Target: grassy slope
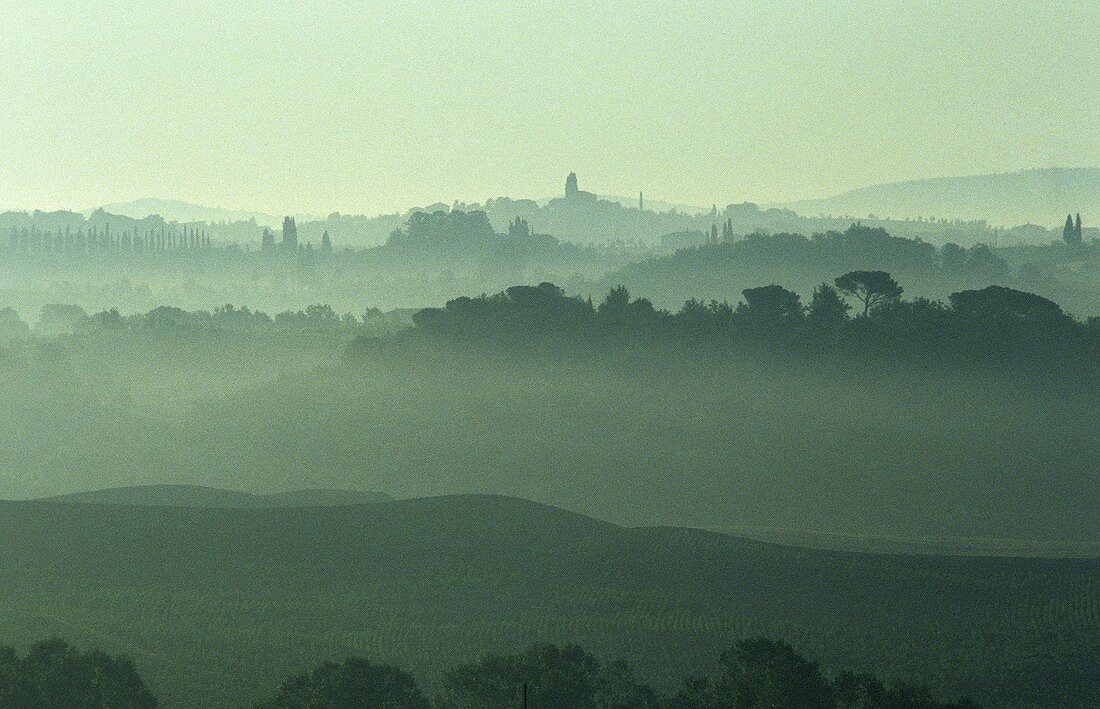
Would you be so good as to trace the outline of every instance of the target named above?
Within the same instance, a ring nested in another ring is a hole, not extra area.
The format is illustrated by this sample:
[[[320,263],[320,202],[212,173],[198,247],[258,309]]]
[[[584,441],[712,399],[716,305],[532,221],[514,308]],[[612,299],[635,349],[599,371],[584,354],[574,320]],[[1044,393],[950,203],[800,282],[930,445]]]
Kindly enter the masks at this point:
[[[1097,693],[1094,649],[1100,640],[1100,560],[878,556],[783,547],[683,528],[625,528],[535,503],[497,496],[457,496],[345,507],[254,509],[112,506],[31,502],[0,502],[0,537],[9,542],[0,562],[0,637],[16,645],[52,633],[130,653],[168,706],[239,703],[269,688],[288,670],[352,652],[403,664],[431,683],[443,667],[492,651],[515,649],[535,641],[578,641],[605,656],[625,656],[657,680],[705,668],[737,638],[756,633],[782,634],[832,668],[858,666],[1020,706],[1028,692],[1062,692],[1073,704]]]

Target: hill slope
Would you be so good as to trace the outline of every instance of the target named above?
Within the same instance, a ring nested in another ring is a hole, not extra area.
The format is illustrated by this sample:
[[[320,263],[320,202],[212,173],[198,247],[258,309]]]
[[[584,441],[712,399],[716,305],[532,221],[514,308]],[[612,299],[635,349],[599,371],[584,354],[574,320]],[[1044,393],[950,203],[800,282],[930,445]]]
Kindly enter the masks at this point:
[[[1081,213],[1086,222],[1100,223],[1100,168],[1048,168],[1009,173],[926,179],[876,185],[821,199],[802,201],[783,205],[804,215],[841,214],[863,217],[872,214],[897,218],[932,217],[954,219],[985,219],[991,223],[1006,226],[1034,223],[1050,228],[1060,227],[1068,212]]]
[[[307,489],[265,494],[254,494],[232,490],[196,485],[140,485],[81,492],[45,498],[41,501],[72,503],[154,506],[212,507],[221,508],[259,508],[305,506],[358,505],[389,501],[393,498],[383,493],[366,491],[327,489]]]
[[[246,509],[0,502],[0,535],[7,543],[0,560],[0,642],[22,644],[53,633],[131,654],[166,706],[237,706],[273,686],[285,671],[353,652],[404,665],[431,683],[443,668],[490,651],[512,650],[537,641],[578,642],[605,656],[623,656],[659,682],[707,667],[738,638],[763,633],[784,636],[831,668],[858,666],[1021,707],[1058,696],[1077,706],[1100,694],[1094,649],[1100,638],[1100,560],[907,557],[804,550],[681,528],[627,528],[519,499],[480,495],[404,500],[381,505],[316,508]]]

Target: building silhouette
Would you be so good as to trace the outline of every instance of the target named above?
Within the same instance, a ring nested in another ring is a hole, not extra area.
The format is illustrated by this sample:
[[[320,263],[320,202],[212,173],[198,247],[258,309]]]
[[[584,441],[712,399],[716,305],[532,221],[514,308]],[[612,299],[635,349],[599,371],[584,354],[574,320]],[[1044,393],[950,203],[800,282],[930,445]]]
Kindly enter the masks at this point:
[[[580,203],[595,203],[598,197],[593,193],[579,190],[577,177],[575,173],[571,172],[566,178],[565,191],[565,199],[567,203],[575,204]]]

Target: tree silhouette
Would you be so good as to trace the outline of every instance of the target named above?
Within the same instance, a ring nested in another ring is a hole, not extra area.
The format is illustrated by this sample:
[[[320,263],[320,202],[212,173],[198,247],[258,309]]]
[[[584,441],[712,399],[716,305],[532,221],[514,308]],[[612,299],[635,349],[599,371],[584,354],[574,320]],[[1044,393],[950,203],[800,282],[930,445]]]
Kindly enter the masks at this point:
[[[519,706],[523,686],[527,685],[531,707],[548,708],[590,709],[617,707],[624,709],[656,706],[656,694],[652,689],[638,681],[629,666],[621,662],[603,663],[577,646],[535,645],[521,654],[508,656],[488,655],[475,664],[461,666],[448,673],[444,680],[445,696],[443,706],[467,709],[496,709],[500,707]]]
[[[1076,245],[1080,243],[1080,237],[1078,231],[1076,230],[1072,214],[1067,214],[1067,218],[1063,230],[1063,241],[1068,244],[1072,245]]]
[[[801,318],[804,312],[799,295],[778,285],[771,285],[746,289],[741,292],[746,302],[738,308],[738,312],[758,321],[771,322]]]
[[[122,657],[114,658],[99,650],[82,653],[58,638],[35,644],[22,659],[12,648],[0,648],[0,706],[16,709],[70,709],[75,706],[90,709],[150,709],[157,706],[157,700],[148,690],[129,659]]]
[[[371,664],[367,659],[353,657],[340,664],[326,662],[304,673],[286,678],[272,698],[255,704],[255,709],[373,709],[380,706],[389,709],[427,709],[429,704],[413,677],[397,667]]]
[[[620,285],[611,289],[604,301],[599,304],[597,311],[599,315],[619,319],[623,318],[630,302],[630,295],[628,290],[624,285]]]
[[[1019,319],[1047,319],[1060,318],[1064,313],[1056,303],[1039,295],[1000,286],[990,286],[979,290],[967,290],[950,294],[949,300],[954,310],[959,314],[988,321],[992,321],[1009,317]]]
[[[889,302],[899,299],[903,292],[902,287],[887,273],[883,271],[852,271],[835,279],[835,286],[841,291],[856,299],[863,304],[863,317],[867,317],[872,309]]]
[[[828,680],[823,676],[817,664],[804,658],[784,641],[759,637],[738,641],[734,649],[723,654],[720,660],[720,674],[713,679],[688,681],[671,706],[685,709],[731,707],[742,709],[799,707],[803,709],[832,709],[835,705]]]
[[[846,320],[851,307],[843,298],[835,287],[827,283],[823,283],[814,290],[808,309],[809,318],[815,322],[826,324],[835,324]]]

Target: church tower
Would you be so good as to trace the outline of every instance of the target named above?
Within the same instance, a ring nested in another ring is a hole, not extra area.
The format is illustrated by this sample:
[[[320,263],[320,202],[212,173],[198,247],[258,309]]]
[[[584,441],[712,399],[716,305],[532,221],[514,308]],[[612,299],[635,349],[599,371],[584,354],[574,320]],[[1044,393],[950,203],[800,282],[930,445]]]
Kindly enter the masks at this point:
[[[574,199],[578,197],[579,191],[576,173],[572,172],[567,177],[565,187],[565,199]]]

